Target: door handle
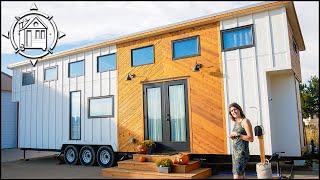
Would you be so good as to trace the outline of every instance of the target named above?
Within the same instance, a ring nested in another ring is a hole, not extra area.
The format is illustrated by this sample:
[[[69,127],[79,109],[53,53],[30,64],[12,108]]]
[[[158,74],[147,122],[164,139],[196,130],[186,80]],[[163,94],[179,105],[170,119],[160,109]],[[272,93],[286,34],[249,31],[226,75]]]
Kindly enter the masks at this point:
[[[170,114],[166,114],[166,121],[170,121]]]

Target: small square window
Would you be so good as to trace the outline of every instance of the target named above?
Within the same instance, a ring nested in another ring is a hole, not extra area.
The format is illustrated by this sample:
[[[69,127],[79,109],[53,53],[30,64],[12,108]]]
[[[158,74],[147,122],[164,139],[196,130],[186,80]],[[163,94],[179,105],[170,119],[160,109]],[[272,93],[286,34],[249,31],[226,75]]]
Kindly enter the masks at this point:
[[[114,53],[115,54],[111,54],[100,56],[97,58],[97,72],[103,72],[113,70],[117,69],[116,68],[116,54]]]
[[[35,71],[30,71],[32,72],[28,72],[22,73],[22,86],[30,85],[35,83]]]
[[[152,44],[151,46],[143,47],[131,50],[132,62],[132,66],[138,66],[146,64],[152,64],[154,61],[154,47]]]
[[[84,75],[84,60],[80,60],[82,61],[73,62],[69,63],[69,77],[73,77],[82,76]]]
[[[44,80],[46,81],[57,80],[58,78],[58,71],[57,66],[53,66],[55,67],[50,67],[45,69],[44,72]]]

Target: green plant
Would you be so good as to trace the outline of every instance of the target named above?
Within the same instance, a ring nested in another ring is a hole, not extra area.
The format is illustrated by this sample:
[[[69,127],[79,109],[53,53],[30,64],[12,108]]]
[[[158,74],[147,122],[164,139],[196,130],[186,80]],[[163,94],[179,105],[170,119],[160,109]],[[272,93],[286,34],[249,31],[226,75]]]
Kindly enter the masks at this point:
[[[144,145],[148,148],[155,148],[156,146],[155,142],[154,142],[151,140],[145,140],[141,143]]]
[[[164,159],[160,159],[156,161],[156,165],[159,167],[172,167],[173,165],[173,161],[172,160],[167,158],[162,158]]]

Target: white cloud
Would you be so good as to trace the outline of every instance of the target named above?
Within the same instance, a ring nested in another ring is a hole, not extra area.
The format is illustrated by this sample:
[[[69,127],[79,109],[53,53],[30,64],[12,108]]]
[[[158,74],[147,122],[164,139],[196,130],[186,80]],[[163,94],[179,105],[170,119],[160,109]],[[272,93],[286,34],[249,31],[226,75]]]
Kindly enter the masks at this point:
[[[141,1],[135,2],[127,2],[123,1],[119,2],[90,2],[86,1],[74,2],[58,2],[40,1],[35,3],[39,10],[52,16],[60,31],[64,32],[67,35],[58,42],[60,46],[64,44],[76,44],[84,41],[103,40],[152,28],[186,20],[252,4],[260,3],[256,1],[239,1],[235,2],[229,1],[216,2],[204,1],[180,2],[176,1],[146,2]],[[301,52],[301,61],[302,75],[304,81],[311,76],[319,73],[319,40],[319,2],[295,2],[295,6],[304,38],[307,51]],[[2,34],[8,31],[16,16],[29,10],[33,1],[7,1],[1,3],[1,32]],[[11,45],[8,40],[2,37],[1,42],[1,53],[13,53]]]

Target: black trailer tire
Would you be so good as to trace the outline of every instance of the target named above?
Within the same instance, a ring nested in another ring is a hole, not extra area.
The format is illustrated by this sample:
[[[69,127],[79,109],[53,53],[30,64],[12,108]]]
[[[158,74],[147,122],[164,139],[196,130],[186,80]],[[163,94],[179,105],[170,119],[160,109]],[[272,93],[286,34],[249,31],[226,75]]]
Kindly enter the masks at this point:
[[[82,165],[87,166],[92,166],[95,162],[96,158],[95,160],[95,153],[94,149],[90,146],[83,146],[80,151],[79,158]]]
[[[107,146],[102,146],[98,149],[97,154],[97,161],[100,166],[108,168],[108,167],[112,167],[114,164],[115,159],[115,155],[111,147]]]
[[[73,145],[69,145],[65,148],[64,153],[64,159],[66,163],[66,164],[73,165],[77,164],[79,159],[79,153],[77,148]]]

